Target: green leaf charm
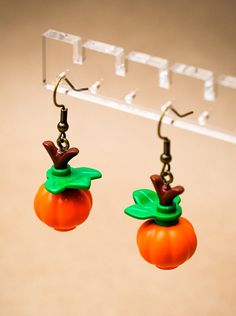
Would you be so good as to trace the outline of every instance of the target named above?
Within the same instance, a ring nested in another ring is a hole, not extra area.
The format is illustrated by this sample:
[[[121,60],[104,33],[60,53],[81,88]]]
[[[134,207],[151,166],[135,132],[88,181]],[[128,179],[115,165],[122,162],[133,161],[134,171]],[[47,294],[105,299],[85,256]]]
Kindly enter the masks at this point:
[[[128,215],[137,219],[154,219],[157,224],[164,226],[168,226],[176,224],[178,220],[182,213],[182,209],[179,204],[181,200],[179,196],[176,196],[173,200],[173,204],[169,206],[161,205],[157,193],[151,190],[145,189],[141,189],[143,190],[138,190],[133,192],[133,198],[136,204],[130,206],[126,208],[124,212]]]
[[[125,213],[128,215],[137,219],[143,219],[154,218],[156,214],[154,213],[156,213],[153,207],[147,207],[149,206],[144,207],[140,205],[135,204],[125,209]]]
[[[57,194],[62,192],[67,189],[76,189],[87,190],[90,188],[92,179],[97,179],[102,177],[101,172],[95,169],[85,167],[77,168],[73,168],[68,165],[66,169],[56,169],[53,165],[47,172],[47,180],[45,184],[46,189],[53,194]]]
[[[159,200],[158,195],[154,191],[147,189],[143,189],[141,190],[137,190],[133,192],[133,198],[135,202],[136,203],[140,205],[149,205],[147,204],[153,205],[153,202],[156,206],[157,205]]]

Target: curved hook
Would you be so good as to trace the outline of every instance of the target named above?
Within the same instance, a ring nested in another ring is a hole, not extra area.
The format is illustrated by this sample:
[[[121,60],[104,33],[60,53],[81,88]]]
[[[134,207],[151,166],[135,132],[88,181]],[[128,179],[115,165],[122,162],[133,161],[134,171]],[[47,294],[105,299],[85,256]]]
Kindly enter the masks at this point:
[[[159,138],[164,140],[168,140],[168,138],[167,137],[162,135],[161,133],[161,129],[162,121],[167,111],[170,110],[175,113],[178,117],[182,118],[192,114],[195,112],[191,111],[183,114],[180,114],[177,110],[173,108],[172,104],[170,103],[171,104],[167,105],[160,117],[158,125],[157,132]]]
[[[161,127],[163,119],[167,111],[170,110],[175,113],[178,117],[184,117],[189,115],[193,113],[193,111],[188,112],[183,114],[180,114],[177,110],[172,107],[172,103],[169,101],[166,105],[164,110],[160,117],[157,130],[157,133],[160,139],[164,140],[164,151],[160,157],[161,162],[163,163],[163,167],[160,174],[162,181],[163,179],[164,184],[169,185],[173,182],[174,178],[172,173],[171,172],[170,163],[172,159],[172,157],[170,151],[170,139],[165,136],[164,137],[161,133]],[[174,121],[173,119],[172,124]]]
[[[57,101],[57,90],[62,80],[64,80],[72,89],[73,90],[78,92],[85,91],[89,90],[89,88],[78,88],[80,89],[75,88],[73,84],[70,82],[68,78],[66,78],[66,72],[64,72],[59,75],[59,79],[56,84],[53,93],[53,101],[55,105],[55,106],[60,107],[64,110],[65,110],[65,105],[63,104],[59,104]]]

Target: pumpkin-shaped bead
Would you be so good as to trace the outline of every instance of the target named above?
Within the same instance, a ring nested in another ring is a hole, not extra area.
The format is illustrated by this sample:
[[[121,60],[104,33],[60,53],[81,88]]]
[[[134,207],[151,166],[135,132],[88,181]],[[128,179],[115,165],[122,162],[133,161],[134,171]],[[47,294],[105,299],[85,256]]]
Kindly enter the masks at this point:
[[[67,231],[71,230],[75,228],[86,220],[89,215],[90,211],[92,207],[92,198],[91,194],[89,190],[67,189],[61,193],[53,194],[46,190],[44,183],[39,189],[37,194],[35,198],[34,205],[35,211],[40,220],[49,226],[59,231]]]
[[[170,226],[161,226],[156,224],[154,220],[149,220],[143,223],[140,227],[137,234],[137,242],[140,253],[145,260],[161,269],[173,269],[180,265],[189,259],[194,253],[196,249],[197,245],[197,239],[193,227],[189,221],[183,217],[180,217],[178,223],[174,225]]]

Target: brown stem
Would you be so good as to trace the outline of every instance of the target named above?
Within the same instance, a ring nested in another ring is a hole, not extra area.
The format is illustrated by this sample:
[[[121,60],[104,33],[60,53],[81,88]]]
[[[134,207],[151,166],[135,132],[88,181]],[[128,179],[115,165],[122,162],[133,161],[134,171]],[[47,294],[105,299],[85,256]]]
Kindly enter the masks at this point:
[[[67,163],[75,156],[79,153],[79,150],[76,148],[71,148],[66,151],[61,153],[52,141],[45,141],[44,140],[43,145],[49,154],[53,162],[56,169],[66,169],[67,167]]]
[[[171,188],[169,184],[165,184],[159,175],[152,175],[150,178],[158,195],[160,202],[161,205],[169,206],[173,204],[173,199],[184,192],[184,188],[181,186],[176,186],[173,188]]]

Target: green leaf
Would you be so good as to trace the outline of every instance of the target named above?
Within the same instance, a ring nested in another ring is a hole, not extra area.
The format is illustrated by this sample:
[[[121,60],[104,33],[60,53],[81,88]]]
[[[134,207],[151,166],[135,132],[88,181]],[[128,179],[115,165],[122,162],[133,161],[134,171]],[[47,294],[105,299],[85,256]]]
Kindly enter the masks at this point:
[[[138,190],[133,192],[133,197],[136,204],[129,206],[123,211],[128,215],[137,219],[146,219],[153,218],[157,224],[165,226],[175,225],[182,213],[182,209],[179,204],[181,200],[179,196],[176,196],[173,201],[173,205],[167,206],[161,205],[157,194],[153,191],[146,189]]]
[[[82,176],[86,176],[91,178],[92,179],[97,179],[102,177],[102,175],[100,171],[98,170],[86,167],[83,167],[79,168],[73,168],[71,169],[76,169],[78,174],[80,174]]]
[[[140,205],[136,204],[130,206],[123,211],[128,215],[137,219],[146,219],[150,218],[155,217],[156,211],[156,207],[152,206],[148,206],[144,207]]]
[[[91,180],[94,179],[101,178],[102,176],[101,172],[95,169],[85,167],[79,168],[73,168],[68,165],[68,168],[64,170],[57,170],[54,166],[50,168],[47,172],[47,180],[45,184],[46,189],[53,194],[57,194],[62,192],[67,189],[75,189],[88,190],[91,185]]]
[[[136,203],[140,205],[147,206],[145,205],[150,205],[150,206],[154,204],[157,205],[159,201],[159,199],[157,193],[151,190],[147,189],[140,189],[142,190],[137,190],[133,192],[133,198],[135,202]]]

